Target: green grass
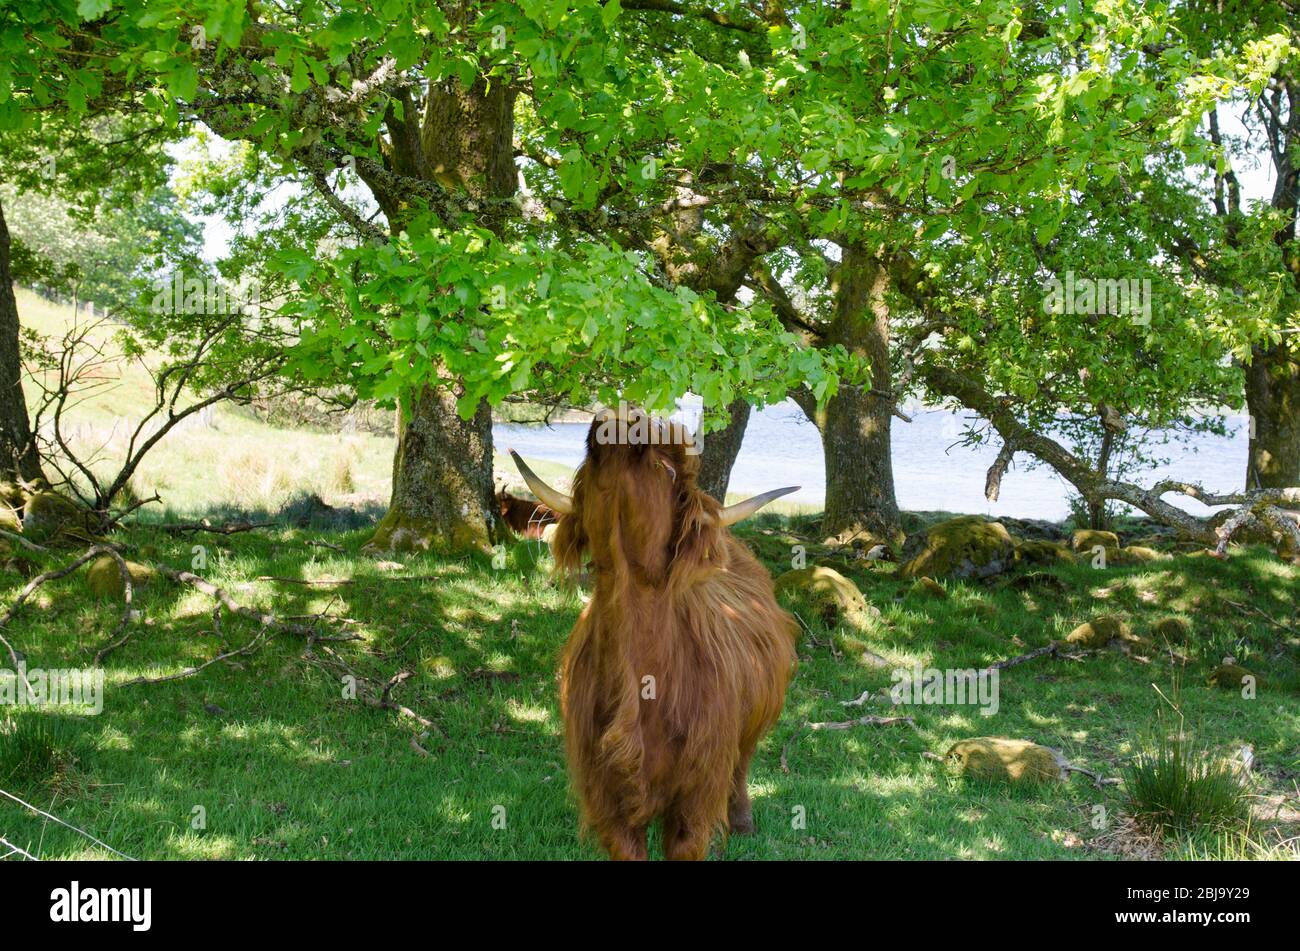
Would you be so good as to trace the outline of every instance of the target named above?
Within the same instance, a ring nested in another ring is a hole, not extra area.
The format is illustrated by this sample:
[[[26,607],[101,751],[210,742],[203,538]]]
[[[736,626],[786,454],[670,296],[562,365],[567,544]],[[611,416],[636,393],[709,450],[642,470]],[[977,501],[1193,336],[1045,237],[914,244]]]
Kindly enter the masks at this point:
[[[398,571],[354,555],[366,533],[277,530],[199,541],[211,547],[207,577],[242,601],[293,615],[324,611],[354,619],[362,640],[334,646],[351,668],[375,680],[412,670],[395,698],[438,724],[422,756],[410,744],[421,729],[398,715],[344,699],[341,680],[305,660],[303,642],[280,634],[255,653],[170,684],[123,686],[131,677],[165,675],[210,659],[224,648],[212,632],[210,601],[193,590],[163,584],[139,594],[142,619],[129,642],[109,658],[104,713],[60,719],[59,770],[26,769],[10,790],[131,854],[150,858],[586,858],[598,853],[576,836],[576,813],[566,785],[554,677],[557,655],[581,605],[576,594],[556,590],[532,563],[534,548],[520,542],[503,571],[484,558],[407,557]],[[1095,804],[1118,816],[1126,808],[1123,790],[1085,782],[1022,790],[967,782],[922,755],[970,735],[1006,735],[1059,747],[1074,763],[1117,776],[1164,703],[1152,687],[1183,677],[1180,705],[1207,748],[1223,754],[1253,743],[1261,792],[1294,797],[1300,697],[1284,675],[1295,664],[1296,637],[1225,606],[1228,598],[1292,620],[1295,571],[1258,549],[1223,563],[1189,557],[1133,569],[1058,568],[1066,590],[1049,598],[1003,586],[949,585],[949,601],[899,600],[906,587],[889,565],[854,575],[883,618],[868,631],[836,631],[815,622],[801,641],[801,666],[777,729],[761,748],[750,779],[759,833],[730,842],[727,858],[1088,858]],[[999,714],[985,719],[975,708],[913,707],[918,731],[898,727],[807,733],[803,722],[888,712],[888,707],[845,708],[838,702],[891,683],[889,672],[861,661],[862,647],[898,666],[977,667],[1046,643],[1100,609],[1125,615],[1139,632],[1172,610],[1193,617],[1185,666],[1157,653],[1145,664],[1119,653],[1033,661],[1003,673]],[[115,624],[117,607],[91,599],[79,574],[43,587],[6,631],[34,667],[84,666]],[[80,837],[10,805],[0,805],[0,834],[49,858],[96,854]],[[1265,683],[1255,700],[1199,684],[1228,642]],[[129,541],[156,547],[158,561],[186,568],[194,542],[139,529]],[[257,626],[224,617],[225,649],[247,643]],[[255,579],[267,575],[353,583],[310,587]],[[51,715],[20,709],[7,714],[21,729]],[[1217,848],[1209,830],[1185,846],[1202,854]],[[349,555],[303,545],[316,537],[342,543]],[[9,601],[24,579],[5,573],[0,582]],[[1255,828],[1261,840],[1287,831]],[[191,828],[198,806],[207,828]]]
[[[538,543],[519,542],[501,570],[487,557],[398,556],[401,568],[360,556],[367,520],[357,515],[349,528],[279,528],[229,536],[178,538],[144,522],[118,536],[135,557],[189,569],[198,543],[209,556],[202,575],[241,601],[289,616],[325,612],[351,620],[360,640],[329,645],[352,670],[376,682],[410,670],[393,697],[437,725],[429,734],[399,714],[348,700],[338,674],[315,663],[326,651],[285,633],[268,638],[260,650],[171,683],[126,686],[130,679],[172,674],[250,642],[258,626],[226,614],[215,635],[211,600],[190,588],[162,582],[138,593],[131,639],[108,658],[104,710],[97,717],[0,708],[0,786],[140,858],[350,858],[575,859],[599,857],[593,845],[579,840],[564,765],[555,683],[556,659],[581,607],[580,595],[553,587]],[[1020,789],[965,781],[922,753],[943,754],[955,740],[984,734],[1023,738],[1060,749],[1074,763],[1114,777],[1138,754],[1176,680],[1181,708],[1203,748],[1220,757],[1251,743],[1257,756],[1253,793],[1264,804],[1245,833],[1197,828],[1162,845],[1171,858],[1293,857],[1300,767],[1300,687],[1295,592],[1300,571],[1255,548],[1223,562],[1193,557],[1098,571],[1083,565],[1052,568],[1060,588],[946,582],[948,600],[909,597],[893,563],[837,562],[882,614],[864,629],[844,630],[810,618],[784,715],[756,756],[750,778],[758,833],[730,841],[730,860],[885,858],[1083,859],[1122,856],[1126,790],[1085,781]],[[279,497],[330,485],[331,468],[348,458],[354,491],[322,491],[327,502],[363,512],[384,502],[391,441],[369,435],[343,447],[337,434],[282,431],[223,410],[213,431],[196,428],[169,436],[148,466],[173,515],[276,509]],[[1191,622],[1188,645],[1139,657],[1109,651],[1083,659],[1041,658],[1003,672],[997,716],[983,717],[975,707],[912,706],[917,729],[867,727],[809,733],[804,723],[893,712],[884,702],[849,708],[840,703],[891,684],[891,668],[976,668],[1048,643],[1097,613],[1121,614],[1140,635],[1171,613]],[[86,667],[117,624],[119,605],[91,597],[81,572],[41,587],[3,632],[36,668]],[[0,836],[46,859],[103,855],[87,839],[1,800]],[[791,544],[802,542],[817,563],[814,519],[763,515],[741,531],[775,575],[790,567]],[[32,572],[70,561],[72,551],[0,562],[0,609],[7,608]],[[1203,685],[1205,676],[1227,653],[1261,676],[1256,699]],[[280,495],[264,491],[273,465],[290,474]],[[310,586],[263,580],[265,576],[351,583]],[[264,466],[237,491],[229,483],[254,464]],[[115,407],[92,403],[84,411],[111,415]],[[345,552],[307,545],[326,540]],[[565,474],[539,465],[547,479]]]

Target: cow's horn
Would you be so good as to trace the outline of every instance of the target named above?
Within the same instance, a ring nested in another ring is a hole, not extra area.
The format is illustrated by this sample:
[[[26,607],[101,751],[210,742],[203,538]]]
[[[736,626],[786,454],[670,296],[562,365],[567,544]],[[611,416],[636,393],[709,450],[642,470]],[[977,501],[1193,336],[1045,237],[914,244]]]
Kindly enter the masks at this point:
[[[569,496],[554,489],[548,485],[535,474],[514,450],[508,450],[516,466],[528,487],[539,500],[561,515],[571,515],[575,506]]]
[[[774,500],[785,495],[798,491],[801,486],[793,486],[772,490],[723,508],[720,517],[722,525],[731,525],[739,522],[751,516],[764,506]]]

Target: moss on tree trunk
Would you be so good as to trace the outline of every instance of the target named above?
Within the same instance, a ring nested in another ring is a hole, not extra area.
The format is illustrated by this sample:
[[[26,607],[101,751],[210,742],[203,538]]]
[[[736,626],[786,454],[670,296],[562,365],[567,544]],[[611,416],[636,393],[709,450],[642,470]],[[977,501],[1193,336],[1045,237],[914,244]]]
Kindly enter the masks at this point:
[[[400,551],[486,549],[498,539],[498,529],[492,498],[491,414],[484,402],[471,420],[463,420],[455,413],[455,391],[425,389],[409,407],[411,414],[398,413],[398,446],[393,465],[393,486],[389,510],[366,547],[376,550]]]

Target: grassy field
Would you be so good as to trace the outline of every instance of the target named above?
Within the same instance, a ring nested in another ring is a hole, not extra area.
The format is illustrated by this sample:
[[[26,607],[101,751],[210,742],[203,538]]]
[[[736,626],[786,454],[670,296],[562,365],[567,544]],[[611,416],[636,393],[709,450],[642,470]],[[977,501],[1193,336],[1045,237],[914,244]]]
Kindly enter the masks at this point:
[[[502,559],[414,555],[383,561],[361,555],[369,509],[383,503],[391,442],[379,437],[279,431],[224,411],[212,426],[174,434],[141,477],[163,493],[170,518],[230,509],[271,511],[303,489],[359,513],[350,529],[334,518],[234,535],[177,536],[145,522],[120,535],[132,558],[189,570],[199,544],[207,566],[195,571],[242,603],[289,617],[328,614],[322,634],[355,633],[357,640],[315,643],[285,632],[263,637],[259,649],[169,683],[129,685],[130,679],[174,674],[258,639],[260,625],[225,612],[215,628],[210,597],[160,578],[137,593],[130,639],[107,658],[104,710],[94,717],[13,708],[0,713],[0,787],[138,858],[580,859],[600,854],[579,838],[564,769],[555,682],[556,658],[581,606],[581,592],[555,588],[540,544],[520,541]],[[1240,551],[1225,563],[1192,555],[1130,568],[1066,565],[979,583],[947,583],[947,599],[913,595],[892,562],[836,562],[881,614],[857,629],[805,616],[799,669],[778,727],[759,749],[750,779],[758,832],[729,842],[726,859],[1240,857],[1293,857],[1300,826],[1300,697],[1297,571],[1263,548]],[[1247,743],[1254,748],[1253,821],[1243,834],[1202,833],[1156,843],[1130,827],[1122,786],[1096,787],[1080,775],[1063,784],[1015,787],[970,781],[922,753],[942,754],[959,738],[994,735],[1027,739],[1059,749],[1075,764],[1115,777],[1154,731],[1168,729],[1172,703],[1215,756],[1232,757]],[[1003,672],[997,715],[984,718],[976,707],[911,706],[917,729],[897,726],[810,732],[806,723],[897,713],[882,699],[850,708],[841,703],[890,684],[894,667],[975,668],[1043,646],[1099,613],[1121,615],[1142,635],[1160,618],[1176,614],[1191,623],[1185,647],[1040,658]],[[85,667],[116,627],[121,604],[93,596],[79,572],[41,587],[3,630],[32,668]],[[56,823],[0,799],[0,836],[42,858],[105,856],[105,851]],[[775,574],[789,568],[790,544],[816,538],[814,518],[764,515],[741,531]],[[70,550],[9,560],[0,576],[0,598],[7,609],[34,570],[66,564],[78,551]],[[372,684],[409,672],[390,697],[433,725],[349,698],[347,671]],[[1228,654],[1261,676],[1255,699],[1206,685],[1205,676]],[[97,426],[132,407],[124,396],[112,407],[87,407]],[[351,480],[328,478],[346,461]],[[21,298],[25,318],[37,308]]]

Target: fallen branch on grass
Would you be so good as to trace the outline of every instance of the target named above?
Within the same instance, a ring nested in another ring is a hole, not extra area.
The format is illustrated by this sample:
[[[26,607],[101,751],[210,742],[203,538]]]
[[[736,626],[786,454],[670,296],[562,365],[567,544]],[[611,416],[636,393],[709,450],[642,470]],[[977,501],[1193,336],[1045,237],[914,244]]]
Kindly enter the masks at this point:
[[[1054,656],[1060,654],[1065,645],[1059,641],[1053,641],[1047,645],[1019,655],[993,663],[979,673],[982,673],[1006,669],[1043,656]]]
[[[6,539],[17,543],[28,550],[39,553],[47,553],[51,550],[35,543],[18,533],[11,532],[6,530],[0,530],[0,538]]]
[[[103,658],[123,645],[130,639],[132,632],[128,626],[133,612],[132,607],[134,592],[130,571],[125,561],[116,550],[106,548],[105,552],[115,561],[123,587],[123,609],[117,627],[111,636],[112,640],[96,652],[93,663],[97,667],[102,665]]]
[[[1294,625],[1285,623],[1277,620],[1261,609],[1255,606],[1242,604],[1226,598],[1220,598],[1226,603],[1243,613],[1254,613],[1259,615],[1275,627],[1281,630],[1287,631],[1291,631],[1295,630]]]
[[[127,861],[137,861],[135,858],[119,851],[86,831],[63,820],[31,804],[0,788],[0,794],[27,809],[41,816],[75,832],[101,847]]]
[[[43,584],[66,577],[88,562],[102,555],[110,555],[116,562],[124,582],[125,604],[123,614],[117,630],[121,631],[129,620],[133,590],[128,569],[116,549],[103,545],[95,545],[69,564],[61,568],[44,572],[31,579],[20,592],[0,622],[0,629],[6,627],[33,592]],[[7,650],[17,675],[21,677],[27,690],[31,692],[31,685],[22,672],[17,651],[7,639],[0,635],[0,642]]]
[[[867,715],[854,720],[844,721],[810,722],[806,724],[807,728],[814,731],[823,730],[842,730],[860,726],[888,726],[900,724],[905,724],[916,730],[916,725],[914,719],[908,716],[900,716],[886,717]]]
[[[1116,785],[1120,784],[1120,779],[1104,777],[1097,773],[1087,769],[1073,765],[1066,760],[1062,754],[1054,750],[1052,751],[1056,756],[1058,765],[1064,773],[1077,772],[1090,778],[1096,788],[1100,789],[1108,785]]]
[[[241,605],[225,590],[187,571],[181,571],[162,565],[152,565],[156,570],[175,581],[186,584],[219,601],[232,613],[271,628],[306,638],[310,643],[322,641],[357,640],[360,635],[345,635],[321,636],[315,627],[283,620],[270,613]]]
[[[158,526],[162,531],[174,534],[185,534],[201,532],[224,535],[231,535],[263,528],[275,527],[277,523],[273,521],[268,521],[255,523],[246,521],[230,522],[220,526],[214,526],[206,519],[199,522],[167,524]]]
[[[256,636],[248,643],[242,647],[232,651],[225,652],[198,666],[187,668],[176,673],[154,678],[139,677],[129,681],[124,682],[123,686],[144,685],[156,684],[184,679],[197,674],[209,667],[220,662],[228,660],[234,657],[252,653],[260,647],[270,630],[269,626],[263,625]],[[214,613],[219,615],[221,608],[219,604]]]
[[[785,775],[790,772],[788,756],[792,746],[806,731],[844,730],[859,726],[886,726],[905,724],[916,730],[914,718],[905,716],[885,717],[868,715],[854,720],[823,722],[807,722],[787,739],[780,756],[780,768]]]
[[[303,543],[309,547],[320,547],[342,553],[346,553],[347,550],[342,546],[332,543],[319,540],[308,540]]]
[[[329,659],[324,659],[309,650],[304,658],[337,676],[341,671],[349,677],[356,686],[356,698],[366,705],[379,709],[389,710],[414,721],[429,731],[444,736],[437,724],[405,706],[388,698],[394,688],[413,676],[413,672],[403,671],[389,678],[381,688],[377,689],[375,683],[359,674],[330,648],[326,645],[323,650]]]

